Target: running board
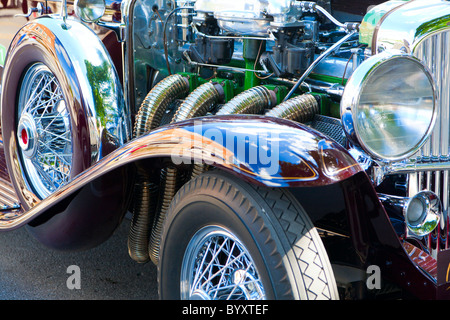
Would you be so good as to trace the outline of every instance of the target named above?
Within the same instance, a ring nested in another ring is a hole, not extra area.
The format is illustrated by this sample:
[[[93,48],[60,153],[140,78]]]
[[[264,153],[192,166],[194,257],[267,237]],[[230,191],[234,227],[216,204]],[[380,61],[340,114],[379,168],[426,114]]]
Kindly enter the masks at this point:
[[[15,210],[20,209],[19,201],[13,187],[11,183],[2,178],[0,178],[0,211]]]
[[[20,205],[17,197],[13,187],[10,182],[0,177],[0,220],[3,223],[7,223],[15,220],[19,216],[23,214],[23,211]]]

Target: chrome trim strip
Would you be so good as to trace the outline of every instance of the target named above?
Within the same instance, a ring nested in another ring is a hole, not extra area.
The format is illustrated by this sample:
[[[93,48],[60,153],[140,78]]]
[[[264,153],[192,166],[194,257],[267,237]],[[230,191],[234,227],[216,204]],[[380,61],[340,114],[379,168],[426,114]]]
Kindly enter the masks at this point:
[[[389,15],[397,10],[407,4],[407,2],[403,3],[398,6],[396,6],[384,14],[380,20],[375,27],[374,31],[373,32],[371,44],[371,51],[372,55],[375,55],[377,52],[377,42],[378,34],[381,25],[384,21]]]
[[[420,163],[416,162],[408,162],[394,163],[384,166],[383,167],[383,172],[385,175],[392,174],[403,174],[419,172],[428,172],[437,171],[450,170],[450,162],[424,162]]]
[[[126,104],[129,111],[133,110],[133,113],[137,113],[134,101],[134,87],[133,89],[134,81],[133,55],[132,50],[133,45],[132,42],[132,18],[129,14],[133,14],[133,9],[135,0],[122,0],[121,5],[121,23],[123,30],[122,32],[123,36],[122,46],[123,84],[125,104]]]

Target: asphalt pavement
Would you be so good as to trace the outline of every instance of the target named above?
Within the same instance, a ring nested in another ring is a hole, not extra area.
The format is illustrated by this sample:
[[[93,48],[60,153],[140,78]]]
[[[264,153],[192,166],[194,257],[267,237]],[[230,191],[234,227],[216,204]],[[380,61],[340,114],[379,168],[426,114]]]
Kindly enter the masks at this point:
[[[128,255],[127,248],[127,237],[130,220],[126,219],[112,237],[101,245],[88,251],[78,252],[62,252],[46,248],[30,235],[25,228],[7,232],[0,232],[0,300],[153,300],[158,299],[156,276],[156,268],[151,262],[144,264],[135,263]]]

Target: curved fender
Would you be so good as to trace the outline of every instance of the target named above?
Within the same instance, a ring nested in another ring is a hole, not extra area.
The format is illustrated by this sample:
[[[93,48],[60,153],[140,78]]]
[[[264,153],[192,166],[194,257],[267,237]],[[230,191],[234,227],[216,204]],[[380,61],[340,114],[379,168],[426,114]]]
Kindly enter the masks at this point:
[[[1,107],[2,129],[8,169],[11,180],[24,208],[28,209],[39,203],[40,199],[29,190],[23,170],[17,165],[19,156],[15,132],[16,105],[17,91],[19,90],[23,71],[32,63],[39,61],[44,63],[57,77],[71,113],[71,128],[74,135],[72,172],[80,173],[111,151],[125,143],[130,138],[130,117],[125,106],[120,80],[104,45],[93,31],[79,22],[69,19],[65,25],[59,17],[45,16],[27,23],[16,35],[10,45],[6,58],[1,87]]]
[[[79,113],[83,113],[87,123],[76,123],[81,141],[85,140],[89,141],[91,154],[90,163],[98,161],[111,147],[111,141],[115,141],[116,147],[126,142],[131,136],[131,127],[129,113],[125,105],[120,79],[114,67],[108,52],[101,41],[93,31],[78,21],[67,19],[65,25],[60,17],[43,16],[28,23],[17,33],[11,44],[6,57],[4,74],[9,74],[6,68],[20,68],[20,61],[14,61],[14,65],[10,67],[12,60],[18,60],[19,55],[28,54],[20,51],[24,45],[29,44],[39,47],[51,57],[52,70],[58,73],[64,73],[67,78],[66,86],[70,92],[69,96],[73,96],[76,105],[80,108]],[[19,83],[20,75],[12,73],[9,78],[2,79],[3,83],[10,82]],[[2,104],[14,103],[3,99]],[[110,137],[105,141],[105,136]]]
[[[23,214],[16,217],[0,218],[0,230],[9,230],[31,222],[31,230],[41,241],[50,246],[62,246],[67,238],[71,239],[65,247],[74,247],[73,242],[82,241],[84,246],[91,236],[96,242],[100,242],[98,229],[105,235],[110,235],[123,215],[126,205],[117,205],[118,199],[129,199],[125,195],[131,188],[124,186],[116,186],[123,180],[116,180],[132,168],[135,162],[147,159],[170,159],[175,164],[190,163],[194,162],[208,164],[236,175],[240,179],[245,179],[251,183],[273,187],[319,186],[341,181],[362,171],[360,167],[344,148],[315,131],[292,121],[260,116],[217,116],[191,119],[159,128],[146,135],[131,141],[120,148],[115,150],[78,176],[71,182]],[[97,218],[109,210],[108,216],[117,217],[116,222],[98,226],[102,219]],[[72,203],[84,203],[82,209]],[[107,209],[102,208],[101,202],[108,204]],[[109,205],[111,199],[115,201],[113,206]]]
[[[235,174],[251,183],[273,187],[319,186],[331,184],[345,179],[362,170],[358,164],[343,147],[325,136],[301,124],[277,118],[250,115],[246,116],[220,116],[200,118],[178,123],[174,126],[165,128],[178,146],[174,147],[171,152],[171,159],[176,165],[184,162],[191,163],[191,159],[218,167]]]

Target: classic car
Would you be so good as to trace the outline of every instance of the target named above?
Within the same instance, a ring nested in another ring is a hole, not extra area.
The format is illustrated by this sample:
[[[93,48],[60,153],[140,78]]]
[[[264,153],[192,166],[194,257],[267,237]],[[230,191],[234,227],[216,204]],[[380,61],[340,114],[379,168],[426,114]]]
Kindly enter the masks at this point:
[[[38,240],[54,250],[88,250],[106,241],[127,218],[131,226],[127,242],[130,257],[138,263],[154,263],[158,270],[158,291],[161,299],[448,299],[450,282],[449,228],[450,112],[450,1],[438,0],[385,1],[328,0],[308,1],[283,0],[14,0],[1,0],[0,19],[1,136],[0,231],[24,227]]]

